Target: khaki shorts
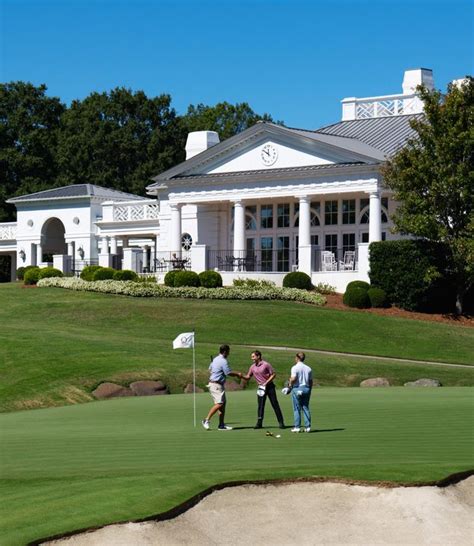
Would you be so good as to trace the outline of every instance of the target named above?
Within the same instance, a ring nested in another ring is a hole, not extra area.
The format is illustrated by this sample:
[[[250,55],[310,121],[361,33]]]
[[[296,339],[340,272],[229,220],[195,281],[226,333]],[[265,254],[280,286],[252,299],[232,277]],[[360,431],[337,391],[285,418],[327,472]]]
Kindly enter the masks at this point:
[[[210,382],[208,385],[209,391],[215,404],[224,404],[226,401],[225,391],[224,386],[218,383],[214,383]]]

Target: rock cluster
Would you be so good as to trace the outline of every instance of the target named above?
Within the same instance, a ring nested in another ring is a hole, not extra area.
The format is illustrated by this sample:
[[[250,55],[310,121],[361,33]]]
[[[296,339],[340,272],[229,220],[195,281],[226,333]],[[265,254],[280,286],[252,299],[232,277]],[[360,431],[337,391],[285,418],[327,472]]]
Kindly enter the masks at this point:
[[[169,390],[167,386],[160,381],[137,381],[132,383],[127,387],[109,382],[101,383],[92,393],[93,396],[98,399],[106,399],[118,397],[133,396],[152,396],[169,394]]]

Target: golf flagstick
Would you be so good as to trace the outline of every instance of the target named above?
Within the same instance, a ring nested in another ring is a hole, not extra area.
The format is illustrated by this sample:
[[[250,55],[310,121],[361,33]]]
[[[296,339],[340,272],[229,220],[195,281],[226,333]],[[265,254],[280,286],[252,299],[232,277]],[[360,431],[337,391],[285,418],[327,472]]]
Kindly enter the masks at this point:
[[[195,331],[193,328],[193,402],[194,424],[194,428],[196,428],[196,377],[195,356]]]
[[[178,335],[173,341],[173,349],[182,349],[193,348],[193,396],[194,418],[194,427],[196,427],[196,395],[195,391],[196,385],[195,357],[195,345],[194,341],[195,333],[194,328],[192,332],[186,332]]]

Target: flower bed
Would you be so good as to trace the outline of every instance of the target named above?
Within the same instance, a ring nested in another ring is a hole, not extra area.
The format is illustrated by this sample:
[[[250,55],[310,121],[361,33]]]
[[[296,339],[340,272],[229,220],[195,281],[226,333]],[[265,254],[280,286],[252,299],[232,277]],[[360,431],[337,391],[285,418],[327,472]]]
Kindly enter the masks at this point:
[[[326,299],[321,294],[293,288],[284,288],[270,287],[254,289],[231,287],[222,288],[168,287],[145,283],[138,283],[131,281],[121,281],[109,280],[88,282],[78,278],[49,278],[38,281],[38,287],[57,287],[80,291],[88,291],[124,295],[138,297],[148,297],[206,299],[239,300],[278,300],[295,301],[317,305],[325,305]]]

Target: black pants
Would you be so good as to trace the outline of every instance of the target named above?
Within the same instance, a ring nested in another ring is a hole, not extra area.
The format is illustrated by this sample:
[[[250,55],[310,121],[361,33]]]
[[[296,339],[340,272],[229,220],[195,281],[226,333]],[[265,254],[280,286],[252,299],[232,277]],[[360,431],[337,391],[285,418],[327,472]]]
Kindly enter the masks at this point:
[[[263,423],[265,404],[268,396],[276,416],[279,424],[284,424],[284,420],[282,414],[277,398],[275,386],[273,382],[266,385],[266,392],[264,396],[257,396],[258,406],[258,420]]]

